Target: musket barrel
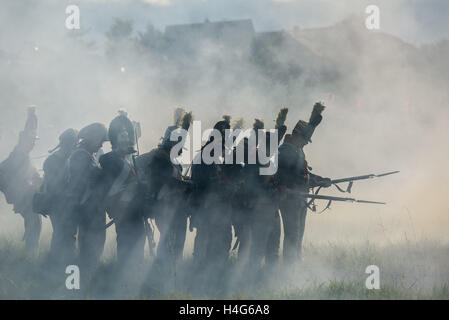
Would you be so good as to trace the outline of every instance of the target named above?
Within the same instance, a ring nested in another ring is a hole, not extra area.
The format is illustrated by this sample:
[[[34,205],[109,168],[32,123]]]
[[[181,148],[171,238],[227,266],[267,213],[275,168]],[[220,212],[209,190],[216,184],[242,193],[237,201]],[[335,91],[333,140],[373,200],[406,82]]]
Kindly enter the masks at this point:
[[[383,177],[389,175],[395,174],[401,172],[399,171],[393,171],[389,172],[380,174],[372,174],[357,176],[339,179],[332,180],[330,181],[334,184],[346,182],[361,180],[369,179],[379,177]]]
[[[316,199],[329,200],[333,201],[352,202],[362,203],[373,204],[386,204],[385,202],[381,202],[365,200],[358,200],[354,198],[340,197],[330,196],[315,194],[311,194],[299,192],[293,192],[295,191],[289,193],[300,196],[305,198]]]
[[[353,198],[338,197],[321,195],[309,194],[303,194],[301,195],[307,198],[316,199],[329,200],[338,201],[353,202],[357,200]]]
[[[345,178],[339,179],[331,180],[331,184],[332,182],[333,184],[347,182],[359,180],[363,180],[373,178],[376,176],[372,174],[367,175],[357,176]]]

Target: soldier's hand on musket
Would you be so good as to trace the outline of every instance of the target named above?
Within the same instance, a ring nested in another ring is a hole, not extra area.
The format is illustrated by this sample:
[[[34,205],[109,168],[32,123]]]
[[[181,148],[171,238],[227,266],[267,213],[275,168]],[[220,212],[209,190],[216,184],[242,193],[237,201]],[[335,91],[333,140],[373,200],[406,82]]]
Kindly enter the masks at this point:
[[[332,181],[330,178],[326,178],[313,174],[309,174],[309,187],[322,187],[326,188],[331,186],[332,185]]]
[[[330,178],[323,178],[318,182],[319,186],[326,188],[330,187],[332,184],[332,182]]]

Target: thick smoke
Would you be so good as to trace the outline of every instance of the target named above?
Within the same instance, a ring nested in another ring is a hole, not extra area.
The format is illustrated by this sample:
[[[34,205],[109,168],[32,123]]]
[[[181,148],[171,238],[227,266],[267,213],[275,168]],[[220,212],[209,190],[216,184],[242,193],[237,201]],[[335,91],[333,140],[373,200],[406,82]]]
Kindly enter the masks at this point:
[[[281,105],[290,107],[287,123],[290,132],[298,119],[307,120],[314,102],[323,101],[327,106],[323,120],[305,151],[314,173],[333,178],[400,170],[399,175],[354,184],[353,195],[361,199],[387,201],[386,207],[335,202],[323,215],[308,214],[305,243],[314,245],[332,243],[354,244],[368,242],[384,245],[426,240],[447,243],[449,222],[446,184],[449,179],[446,162],[449,151],[445,139],[448,135],[448,69],[446,59],[449,52],[448,40],[434,41],[438,36],[447,36],[438,25],[432,35],[421,20],[415,21],[416,4],[408,6],[402,0],[393,5],[384,1],[379,6],[387,12],[381,22],[388,31],[369,31],[364,27],[364,5],[339,4],[305,1],[303,5],[267,0],[267,5],[279,9],[278,14],[262,15],[258,10],[269,11],[250,0],[244,7],[245,17],[219,4],[211,12],[201,8],[197,1],[188,1],[196,11],[184,12],[179,1],[118,1],[109,5],[102,1],[81,1],[81,30],[71,31],[64,27],[66,3],[58,1],[2,1],[0,13],[0,155],[3,160],[14,146],[25,120],[27,104],[38,105],[40,139],[32,154],[36,166],[41,167],[46,152],[57,144],[57,136],[68,127],[80,128],[96,120],[108,124],[120,108],[126,108],[132,118],[142,124],[140,151],[147,152],[157,145],[167,126],[171,124],[174,107],[180,105],[192,111],[196,120],[201,120],[203,128],[209,128],[225,114],[245,118],[248,127],[256,117],[264,120],[267,128],[274,128],[274,119]],[[181,34],[178,28],[171,34],[164,27],[169,24],[202,22],[206,16],[211,18],[255,18],[227,28],[219,35],[210,32]],[[14,214],[1,197],[0,236],[19,242],[23,228],[20,216]],[[49,222],[45,221],[40,250],[47,250],[51,229]],[[104,258],[114,255],[114,231],[110,228]],[[185,252],[187,258],[191,255],[193,234],[189,234]],[[147,11],[155,27],[140,12],[133,21],[129,20],[140,9]],[[164,9],[170,5],[175,7],[170,18]],[[286,13],[289,4],[299,18]],[[303,11],[315,13],[314,19],[302,15]],[[341,195],[332,189],[325,194]],[[129,8],[123,15],[119,8]]]

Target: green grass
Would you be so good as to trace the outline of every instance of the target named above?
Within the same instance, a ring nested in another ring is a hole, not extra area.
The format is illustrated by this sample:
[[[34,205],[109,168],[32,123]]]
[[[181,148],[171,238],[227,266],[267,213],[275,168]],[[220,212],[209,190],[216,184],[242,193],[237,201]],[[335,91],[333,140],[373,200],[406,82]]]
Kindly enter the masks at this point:
[[[217,295],[199,291],[190,291],[188,287],[183,285],[183,280],[190,279],[188,262],[178,268],[177,278],[178,287],[168,286],[163,290],[156,288],[150,293],[142,293],[138,290],[146,277],[145,273],[150,269],[149,261],[142,272],[131,286],[117,280],[114,272],[115,264],[111,258],[102,263],[86,289],[78,291],[70,291],[65,288],[65,270],[54,270],[47,266],[44,252],[37,258],[29,258],[21,245],[2,240],[0,244],[0,299],[172,299],[212,299],[216,298],[235,299],[449,299],[449,246],[430,242],[400,244],[381,247],[368,243],[356,246],[331,244],[317,246],[305,245],[303,260],[294,266],[280,267],[269,274],[265,274],[253,285],[247,283],[248,279],[245,275],[236,271],[231,273],[230,286]],[[365,286],[365,267],[372,264],[380,267],[380,290],[368,290]],[[231,263],[231,268],[235,268],[235,258]],[[175,283],[169,279],[168,283]]]
[[[262,299],[338,299],[348,300],[350,299],[367,299],[376,300],[380,299],[387,300],[420,299],[449,299],[448,285],[437,286],[430,290],[418,290],[401,287],[395,287],[388,285],[383,286],[378,290],[367,290],[362,282],[346,282],[331,280],[329,282],[311,286],[303,289],[283,290],[272,292],[265,294],[262,293],[258,298]]]

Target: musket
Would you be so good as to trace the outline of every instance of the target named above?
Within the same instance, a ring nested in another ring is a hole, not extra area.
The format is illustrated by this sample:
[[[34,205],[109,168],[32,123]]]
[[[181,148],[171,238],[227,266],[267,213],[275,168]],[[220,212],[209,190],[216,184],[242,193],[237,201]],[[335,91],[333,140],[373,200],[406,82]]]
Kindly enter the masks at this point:
[[[363,180],[368,179],[382,177],[389,175],[395,174],[401,172],[399,171],[391,171],[393,172],[389,172],[380,174],[370,174],[358,176],[351,177],[339,179],[331,180],[332,184],[334,184],[346,182],[350,182],[359,180]]]
[[[392,171],[390,172],[379,174],[370,174],[364,175],[345,178],[331,180],[331,184],[333,184],[340,192],[345,193],[351,193],[352,188],[353,184],[354,181],[370,179],[375,178],[382,177],[398,173],[401,171]],[[346,190],[344,190],[337,184],[341,183],[345,183],[343,182],[349,182],[348,186],[347,186]],[[322,187],[319,187],[316,193],[317,195],[321,188]]]
[[[338,197],[322,195],[315,194],[301,193],[300,195],[303,197],[313,199],[320,199],[332,201],[352,202],[360,203],[375,204],[387,204],[384,202],[375,201],[363,200],[359,200],[354,198],[342,197]]]
[[[398,173],[400,171],[392,171],[387,173],[375,174],[371,174],[351,177],[331,180],[331,184],[333,184],[340,192],[345,193],[351,193],[352,186],[354,181],[376,178],[390,175]],[[325,209],[322,212],[329,208],[332,201],[341,201],[362,203],[375,204],[387,204],[382,202],[363,200],[358,200],[354,198],[335,197],[329,196],[324,196],[318,194],[322,187],[320,186],[314,193],[310,194],[305,193],[301,196],[311,199],[306,205],[314,211],[315,211],[314,199],[318,199],[329,200],[329,202]],[[337,183],[343,183],[348,181],[349,183],[345,191]],[[312,191],[313,193],[313,187],[311,187]]]
[[[361,200],[353,198],[343,197],[328,196],[324,195],[314,194],[305,193],[291,190],[286,191],[290,194],[305,198],[315,199],[319,199],[333,201],[350,202],[372,204],[386,204],[385,202],[373,201],[365,200]]]

